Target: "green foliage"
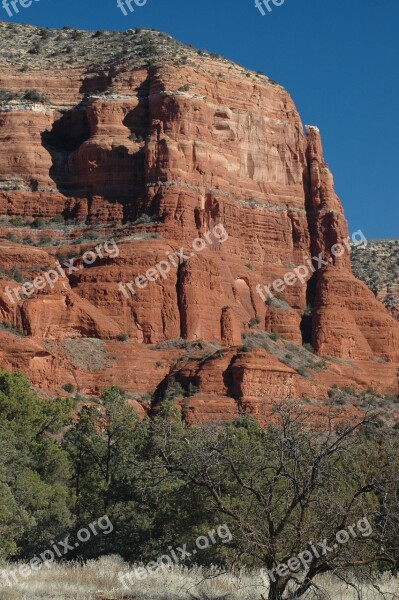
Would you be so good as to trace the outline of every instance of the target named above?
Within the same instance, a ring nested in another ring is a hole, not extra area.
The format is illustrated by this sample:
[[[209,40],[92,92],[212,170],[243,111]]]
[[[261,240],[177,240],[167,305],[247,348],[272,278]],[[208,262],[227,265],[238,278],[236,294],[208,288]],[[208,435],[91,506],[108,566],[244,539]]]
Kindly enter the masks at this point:
[[[20,283],[24,282],[24,278],[22,273],[17,267],[13,267],[11,270],[0,269],[0,275],[18,282]]]
[[[26,90],[23,95],[22,97],[24,100],[28,100],[30,101],[43,103],[48,102],[47,98],[39,92],[37,90],[33,89],[34,90]]]
[[[304,377],[306,377],[307,373],[306,374],[306,369],[303,367],[299,367],[296,369],[298,374]]]
[[[127,342],[129,339],[129,335],[127,333],[117,334],[117,340],[121,342]]]
[[[223,427],[203,430],[193,428],[180,434],[177,430],[170,435],[170,442],[165,435],[162,448],[168,470],[183,479],[188,487],[195,486],[206,512],[213,515],[214,522],[226,522],[233,535],[233,544],[218,550],[212,561],[232,567],[238,555],[241,565],[271,569],[304,549],[308,540],[334,539],[336,532],[366,515],[373,530],[373,537],[351,540],[345,545],[332,547],[329,556],[320,560],[323,572],[339,569],[364,561],[375,566],[379,563],[379,549],[384,545],[393,563],[399,551],[396,497],[398,478],[397,436],[388,440],[382,434],[370,439],[366,429],[371,423],[329,432],[327,419],[320,431],[309,430],[308,423],[298,414],[290,416],[290,408],[278,407],[273,417],[274,424],[263,428],[254,420],[246,416]],[[269,598],[281,599],[288,580],[280,576]],[[305,597],[306,588],[298,587],[296,598]],[[310,567],[307,573],[311,581],[317,572]],[[381,471],[382,463],[386,472]]]
[[[11,100],[15,98],[15,93],[12,91],[6,88],[0,88],[0,101],[7,101]]]
[[[40,54],[41,50],[41,46],[40,43],[36,42],[33,46],[33,47],[28,50],[28,53],[33,55],[37,55]]]
[[[52,239],[50,236],[42,236],[39,241],[39,245],[42,246],[47,246],[51,244],[53,240]]]
[[[69,383],[67,383],[62,386],[62,388],[68,393],[73,393],[75,388],[74,388],[73,384]]]
[[[31,227],[36,229],[40,229],[44,227],[45,223],[45,220],[42,218],[37,218],[31,223]]]
[[[303,346],[305,349],[312,353],[316,352],[314,350],[314,346],[313,348],[312,344],[308,343],[304,343]]]
[[[9,332],[12,333],[18,337],[24,337],[24,331],[21,329],[15,328],[8,322],[6,321],[1,324],[0,323],[0,328]]]
[[[17,217],[10,219],[10,224],[15,227],[22,227],[24,224],[22,219],[18,217]]]
[[[51,38],[52,36],[51,30],[44,28],[39,31],[40,35],[43,40],[47,40]]]
[[[185,396],[185,392],[184,389],[180,383],[171,378],[168,382],[167,386],[163,394],[163,402],[172,402],[176,399]]]
[[[67,484],[69,477],[69,461],[66,453],[56,441],[56,437],[70,420],[72,406],[68,400],[58,398],[44,401],[31,391],[29,382],[22,373],[8,373],[0,370],[0,472],[1,476],[0,511],[0,557],[5,558],[18,554],[30,558],[36,549],[42,547],[46,548],[54,536],[60,535],[72,525],[71,497]]]
[[[249,322],[249,327],[252,328],[256,327],[261,321],[260,317],[253,317],[255,318],[251,318]]]
[[[149,224],[150,224],[154,222],[154,218],[144,213],[139,217],[136,220],[130,224],[134,226],[136,225]],[[136,134],[131,134],[134,135]]]
[[[73,40],[77,40],[82,38],[82,32],[79,31],[75,29],[72,33],[71,36]]]
[[[6,237],[8,238],[6,239],[14,243],[19,243],[21,242],[21,238],[10,232],[8,232]]]
[[[126,403],[123,391],[115,386],[103,391],[99,406],[87,406],[82,409],[75,426],[66,434],[64,444],[74,467],[72,485],[77,499],[75,509],[77,520],[77,526],[83,526],[107,513],[112,522],[116,522],[119,542],[123,544],[124,536],[139,539],[145,526],[146,519],[141,516],[139,507],[141,499],[139,488],[136,489],[138,479],[143,467],[140,463],[140,457],[144,452],[149,424],[140,422],[134,409]],[[93,548],[89,543],[84,549],[86,555],[96,555],[103,552],[120,551],[113,544],[113,537],[109,536],[97,541]]]
[[[269,336],[272,341],[276,341],[281,338],[281,334],[280,334],[277,332],[270,334],[270,336]]]
[[[55,216],[50,220],[52,224],[53,223],[60,224],[64,225],[66,222],[64,216],[61,214],[59,214]]]
[[[105,389],[97,402],[78,397],[85,404],[78,415],[71,419],[72,401],[67,399],[42,399],[37,397],[23,374],[0,371],[0,560],[19,556],[30,558],[50,545],[50,540],[59,539],[107,515],[114,526],[111,534],[94,538],[70,553],[69,558],[89,558],[116,552],[131,561],[147,561],[166,553],[168,546],[177,547],[225,522],[234,536],[230,544],[214,544],[195,559],[203,563],[229,567],[236,565],[273,568],[287,557],[306,549],[306,541],[329,539],[337,531],[367,515],[373,527],[373,537],[339,546],[324,569],[345,567],[352,560],[379,564],[375,557],[382,546],[390,560],[399,560],[399,524],[397,501],[399,461],[398,457],[399,431],[386,434],[380,423],[367,420],[352,429],[348,426],[330,427],[330,422],[316,424],[291,405],[275,407],[264,428],[248,415],[230,423],[187,428],[182,419],[186,406],[185,399],[199,391],[192,382],[183,385],[171,378],[158,400],[156,417],[140,420],[121,389],[115,386]]]

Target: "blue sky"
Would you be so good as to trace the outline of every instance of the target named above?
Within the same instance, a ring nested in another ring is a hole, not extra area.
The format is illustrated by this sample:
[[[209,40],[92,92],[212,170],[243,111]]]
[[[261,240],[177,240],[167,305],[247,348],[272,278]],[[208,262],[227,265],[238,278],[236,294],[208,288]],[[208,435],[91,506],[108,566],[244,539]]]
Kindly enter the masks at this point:
[[[125,17],[114,0],[35,0],[29,8],[20,8],[20,14],[10,18],[0,7],[0,19],[49,27],[69,26],[84,29],[126,29],[136,27],[152,28],[169,33],[177,39],[225,56],[251,69],[260,70],[280,83],[291,93],[305,124],[315,124],[321,129],[326,160],[334,174],[336,189],[343,203],[351,231],[361,228],[367,237],[399,237],[398,231],[397,142],[399,131],[399,71],[398,67],[399,45],[399,0],[285,0],[281,6],[270,4],[273,11],[262,16],[252,0],[151,0],[139,8],[133,2],[134,12]]]

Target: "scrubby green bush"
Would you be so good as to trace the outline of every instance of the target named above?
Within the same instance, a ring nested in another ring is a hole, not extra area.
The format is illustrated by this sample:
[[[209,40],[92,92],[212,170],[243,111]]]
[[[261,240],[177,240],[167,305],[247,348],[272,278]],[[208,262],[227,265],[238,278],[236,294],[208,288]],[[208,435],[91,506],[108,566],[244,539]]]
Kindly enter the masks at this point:
[[[122,333],[117,335],[117,340],[121,342],[127,342],[129,339],[129,335],[126,333]]]
[[[0,101],[9,101],[13,99],[18,98],[18,93],[15,92],[5,88],[0,88]]]
[[[68,393],[73,393],[75,388],[74,388],[73,384],[69,383],[67,383],[62,386],[62,388]]]
[[[26,90],[23,95],[22,98],[25,100],[36,102],[44,103],[48,102],[47,98],[39,92],[37,90],[33,89],[34,90]]]
[[[249,327],[252,328],[256,327],[261,321],[260,317],[257,316],[250,319],[249,323]]]

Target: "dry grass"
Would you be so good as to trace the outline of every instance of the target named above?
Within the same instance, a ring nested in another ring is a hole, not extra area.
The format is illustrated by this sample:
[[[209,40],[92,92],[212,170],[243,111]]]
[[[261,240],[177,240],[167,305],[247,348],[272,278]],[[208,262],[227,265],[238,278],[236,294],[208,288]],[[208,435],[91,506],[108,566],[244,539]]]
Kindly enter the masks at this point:
[[[11,587],[4,587],[4,575],[14,572],[17,565],[3,565],[0,572],[0,600],[116,600],[124,598],[128,600],[222,600],[259,600],[268,593],[258,572],[243,571],[237,576],[220,573],[215,569],[175,567],[168,571],[161,571],[143,581],[134,580],[129,591],[125,589],[118,579],[118,573],[129,573],[129,566],[116,556],[108,556],[96,561],[90,561],[85,566],[75,563],[56,564],[32,573],[26,579],[20,577],[17,583]],[[328,576],[324,576],[316,582],[330,595],[324,597],[333,600],[357,600],[355,593],[342,584],[338,583]],[[398,598],[399,585],[397,580],[385,576],[381,581],[380,588],[392,598]],[[374,590],[363,585],[362,600],[377,600],[382,597]],[[316,600],[316,596],[307,596],[307,600]]]

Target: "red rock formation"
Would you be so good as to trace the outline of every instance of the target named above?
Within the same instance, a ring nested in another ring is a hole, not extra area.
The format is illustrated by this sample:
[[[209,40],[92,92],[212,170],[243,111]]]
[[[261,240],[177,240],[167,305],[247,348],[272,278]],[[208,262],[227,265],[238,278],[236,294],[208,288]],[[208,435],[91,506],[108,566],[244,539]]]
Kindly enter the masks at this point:
[[[184,383],[194,381],[201,391],[182,405],[188,420],[230,417],[242,409],[256,414],[264,395],[282,399],[311,396],[322,399],[333,382],[350,383],[359,389],[372,384],[388,393],[397,394],[396,364],[399,360],[399,326],[368,289],[351,274],[348,248],[339,258],[330,249],[348,237],[347,225],[323,153],[318,129],[309,126],[305,131],[289,94],[280,86],[224,60],[189,52],[186,65],[161,60],[145,68],[121,64],[104,75],[104,70],[91,70],[82,62],[45,70],[39,57],[35,72],[21,70],[11,60],[1,66],[0,87],[18,91],[35,87],[48,98],[49,103],[14,100],[0,103],[0,217],[30,220],[39,217],[47,219],[63,213],[81,224],[63,232],[69,236],[64,250],[77,255],[112,236],[118,241],[119,257],[104,256],[62,279],[57,284],[13,304],[5,292],[6,285],[14,287],[9,271],[16,265],[25,280],[32,281],[37,270],[54,267],[54,255],[65,247],[44,245],[40,250],[5,240],[7,235],[23,233],[3,220],[0,232],[0,267],[7,272],[0,282],[0,319],[27,334],[24,341],[0,330],[0,366],[24,369],[35,384],[47,390],[57,390],[62,383],[73,382],[82,393],[93,394],[115,382],[132,394],[154,393],[174,370],[174,361],[185,353],[180,349],[151,350],[148,346],[179,338],[219,343],[227,352],[225,359],[208,359],[177,374]],[[353,365],[338,369],[333,361],[307,380],[264,350],[237,355],[242,332],[262,328],[297,344],[310,341],[318,354],[351,360]],[[320,253],[329,263],[293,286],[287,285],[277,300],[264,301],[255,288],[269,284]],[[171,267],[168,275],[124,295],[117,284],[131,281],[182,248],[193,253],[189,260]],[[87,363],[91,346],[75,346],[79,361],[67,347],[71,340],[100,339],[102,356],[92,369]],[[121,226],[145,213],[152,216],[152,223]],[[228,233],[227,241],[211,235],[218,224]],[[97,240],[77,241],[96,225]],[[192,242],[200,236],[206,240],[205,250],[192,249]],[[97,86],[113,86],[108,95],[92,91]],[[50,237],[59,241],[64,235],[53,226]],[[390,364],[372,361],[376,357]],[[128,336],[129,342],[115,341]]]

